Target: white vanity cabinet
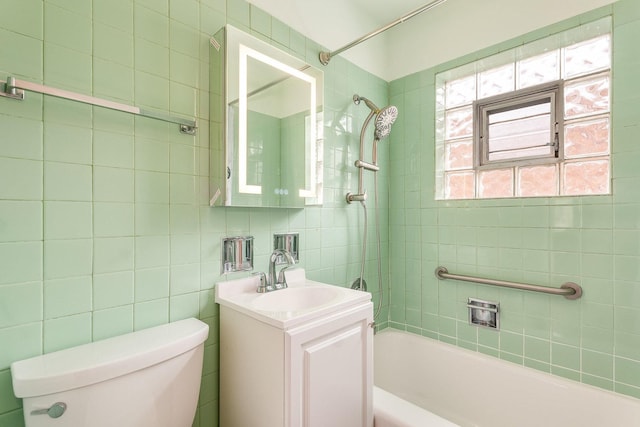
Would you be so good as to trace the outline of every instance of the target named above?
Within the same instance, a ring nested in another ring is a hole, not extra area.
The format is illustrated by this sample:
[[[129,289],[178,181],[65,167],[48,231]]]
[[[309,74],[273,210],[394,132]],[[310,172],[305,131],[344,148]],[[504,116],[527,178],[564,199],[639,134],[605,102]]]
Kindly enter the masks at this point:
[[[281,312],[269,314],[267,309],[256,315],[226,303],[218,290],[216,300],[220,305],[220,427],[373,427],[372,391],[373,381],[373,351],[372,305],[369,294],[333,286],[337,292],[337,299],[310,310],[300,310],[286,314]]]

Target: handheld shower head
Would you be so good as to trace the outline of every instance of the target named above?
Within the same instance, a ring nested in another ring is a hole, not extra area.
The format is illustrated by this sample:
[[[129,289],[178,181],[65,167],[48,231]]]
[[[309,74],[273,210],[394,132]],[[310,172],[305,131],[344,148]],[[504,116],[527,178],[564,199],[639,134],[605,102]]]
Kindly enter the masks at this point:
[[[391,131],[391,127],[397,118],[398,114],[398,110],[396,106],[390,105],[378,111],[375,122],[375,139],[379,140],[383,139],[389,135]]]
[[[391,130],[391,126],[396,120],[398,115],[398,111],[396,107],[391,105],[380,109],[371,101],[365,97],[355,94],[353,97],[353,101],[357,106],[362,101],[364,101],[368,108],[372,111],[371,115],[375,114],[376,117],[375,122],[375,140],[381,140],[388,136]],[[369,123],[368,122],[368,119],[364,126]]]

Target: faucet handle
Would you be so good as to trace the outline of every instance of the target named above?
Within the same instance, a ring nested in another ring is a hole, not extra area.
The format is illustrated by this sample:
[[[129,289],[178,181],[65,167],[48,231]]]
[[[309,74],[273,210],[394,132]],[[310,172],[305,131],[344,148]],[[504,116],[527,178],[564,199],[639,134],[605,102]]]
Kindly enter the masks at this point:
[[[266,275],[264,272],[255,272],[251,274],[253,275],[251,276],[259,276],[260,282],[258,286],[257,291],[258,293],[262,293],[267,292],[271,290],[270,288],[271,286],[267,284],[267,280]]]
[[[283,289],[288,287],[286,280],[285,273],[285,271],[290,267],[289,265],[284,267],[279,271],[277,282],[275,285],[277,289]]]

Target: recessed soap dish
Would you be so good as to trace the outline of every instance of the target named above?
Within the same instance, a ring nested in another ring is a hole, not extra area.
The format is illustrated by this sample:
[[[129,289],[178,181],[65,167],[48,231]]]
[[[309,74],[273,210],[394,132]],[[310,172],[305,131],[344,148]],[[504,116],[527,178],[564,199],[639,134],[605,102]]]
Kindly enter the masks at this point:
[[[468,298],[467,306],[469,310],[469,323],[475,325],[497,330],[499,330],[500,317],[499,314],[499,303],[495,302],[485,301],[473,298]]]
[[[238,236],[236,237],[228,237],[222,239],[222,249],[221,274],[226,274],[231,272],[244,271],[248,271],[253,269],[253,236]]]
[[[291,232],[287,233],[274,233],[274,245],[273,249],[275,250],[279,249],[286,250],[291,254],[296,263],[300,262],[299,261],[299,233],[295,232]],[[276,260],[276,265],[286,264],[285,258],[280,254]]]

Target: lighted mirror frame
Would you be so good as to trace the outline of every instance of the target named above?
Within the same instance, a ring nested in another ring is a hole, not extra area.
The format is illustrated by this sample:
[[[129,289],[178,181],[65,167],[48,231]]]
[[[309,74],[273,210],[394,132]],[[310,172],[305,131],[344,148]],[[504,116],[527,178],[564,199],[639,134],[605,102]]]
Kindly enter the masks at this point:
[[[239,108],[238,119],[239,123],[238,136],[238,166],[239,192],[247,194],[262,194],[262,186],[247,184],[247,172],[248,96],[248,58],[252,58],[279,70],[291,76],[306,82],[310,85],[310,103],[309,107],[311,124],[317,123],[316,116],[316,79],[305,73],[240,43],[239,48],[239,79],[238,98]],[[316,164],[317,140],[317,128],[314,124],[309,126],[310,152],[309,162],[312,166]],[[303,198],[312,198],[317,196],[314,187],[310,189],[299,189],[299,196]],[[304,166],[309,175],[308,183],[312,184],[316,182],[316,168]]]

